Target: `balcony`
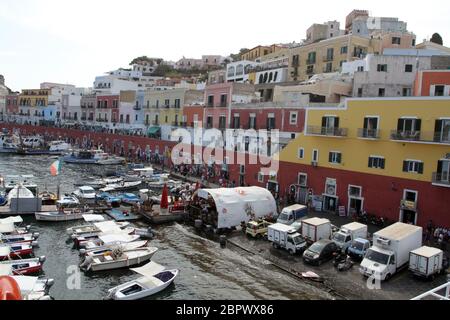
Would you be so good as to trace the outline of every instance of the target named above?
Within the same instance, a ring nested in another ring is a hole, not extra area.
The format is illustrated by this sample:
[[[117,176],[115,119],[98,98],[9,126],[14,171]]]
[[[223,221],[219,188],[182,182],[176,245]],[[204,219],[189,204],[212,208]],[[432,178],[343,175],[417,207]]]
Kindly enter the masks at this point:
[[[209,107],[214,107],[214,102],[208,102],[206,106]]]
[[[398,141],[407,142],[424,143],[428,143],[445,144],[450,145],[450,136],[444,135],[440,132],[424,131],[404,131],[392,130],[390,136],[391,140]]]
[[[227,107],[227,102],[225,101],[221,102],[220,101],[219,107]]]
[[[85,121],[88,119],[85,117],[81,117],[80,119],[81,121]]]
[[[308,126],[306,131],[308,135],[328,136],[335,137],[346,137],[348,129],[346,128],[331,127],[331,128],[327,127],[313,126]]]
[[[432,175],[432,184],[436,186],[439,186],[446,187],[450,188],[450,176],[449,172],[434,172]]]
[[[81,109],[86,109],[88,107],[85,105],[81,105]]]
[[[307,65],[314,65],[316,62],[316,60],[314,59],[307,59],[306,62]]]
[[[323,56],[323,62],[329,62],[334,60],[334,57],[332,56]]]
[[[359,128],[357,134],[358,138],[367,139],[380,139],[380,130],[376,129],[373,129]]]
[[[135,106],[134,105],[133,110],[138,111],[142,110],[143,109],[139,106]]]

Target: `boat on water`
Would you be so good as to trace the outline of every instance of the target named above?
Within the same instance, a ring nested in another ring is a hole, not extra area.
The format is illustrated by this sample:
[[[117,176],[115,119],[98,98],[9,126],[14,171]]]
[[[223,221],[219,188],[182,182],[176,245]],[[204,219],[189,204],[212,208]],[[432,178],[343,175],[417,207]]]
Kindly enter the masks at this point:
[[[0,134],[0,154],[4,154],[2,153],[9,154],[14,154],[16,153],[19,146],[15,141],[14,143],[14,136],[13,136],[6,134]]]
[[[78,208],[74,208],[76,209],[68,210],[62,210],[51,212],[37,212],[35,213],[35,217],[37,221],[60,222],[79,220],[82,220],[84,215],[89,214],[94,214],[94,210],[88,210],[88,211]]]
[[[126,194],[121,194],[117,196],[121,199],[121,202],[128,205],[133,205],[141,202],[141,198],[136,195],[132,193],[124,193]]]
[[[106,192],[115,192],[124,191],[137,190],[142,184],[142,180],[137,180],[139,181],[123,181],[118,183],[108,184],[104,187],[99,189],[101,190],[99,191]]]
[[[130,281],[108,290],[107,298],[115,300],[135,300],[144,298],[159,293],[168,287],[175,279],[179,273],[179,269],[168,270],[164,267],[152,261],[140,268],[136,268],[130,269],[141,276],[135,280]]]
[[[105,222],[99,222],[92,224],[76,226],[66,229],[67,234],[74,236],[90,233],[97,232],[115,232],[120,233],[121,230],[127,228],[131,223],[127,222],[103,221]]]
[[[54,283],[54,279],[43,278],[27,276],[22,275],[20,276],[11,276],[16,281],[19,286],[23,300],[51,300],[51,297],[49,295],[49,291],[51,287]]]
[[[19,184],[33,193],[33,195],[37,195],[37,190],[38,186],[37,185],[33,180],[35,177],[32,175],[7,175],[4,180],[4,184],[5,194],[9,194],[12,189],[16,188]]]
[[[110,253],[88,256],[84,260],[80,265],[80,268],[85,271],[94,271],[92,272],[116,269],[125,268],[143,263],[149,261],[152,257],[159,249],[154,247],[149,247],[141,248],[130,250],[122,250],[120,247],[116,248]]]
[[[31,199],[35,198],[35,196],[32,191],[31,191],[21,183],[19,183],[13,188],[8,192],[7,199],[8,202],[11,202],[11,199]]]
[[[155,190],[159,190],[159,191],[163,189],[166,184],[170,190],[171,189],[179,186],[183,184],[181,183],[183,182],[169,179],[170,174],[160,174],[159,177],[160,178],[156,181],[151,181],[147,183],[147,187],[150,189]]]
[[[98,201],[102,201],[106,202],[106,204],[111,206],[114,207],[119,207],[121,203],[122,200],[119,197],[115,196],[112,195],[106,192],[102,192],[96,196],[96,198]]]
[[[63,161],[67,163],[78,164],[86,164],[107,165],[120,165],[125,162],[125,158],[122,157],[112,156],[108,154],[101,150],[73,150],[64,156]]]
[[[28,234],[12,235],[8,235],[0,234],[0,243],[4,244],[21,243],[33,243],[37,240],[32,233],[26,233]]]
[[[125,235],[133,235],[135,232],[135,228],[130,227],[124,229],[119,232],[116,231],[112,232],[97,232],[85,234],[73,237],[74,245],[79,248],[83,248],[90,242],[94,242],[98,240],[100,236],[105,235],[113,234],[120,235],[120,234]],[[139,236],[134,238],[134,241],[138,239],[140,237]]]
[[[76,189],[73,193],[73,194],[80,202],[85,203],[94,204],[96,200],[96,194],[95,189],[89,186],[81,186]]]
[[[31,243],[14,243],[7,246],[0,246],[0,261],[12,259],[21,259],[25,257],[27,257],[33,254],[33,247]]]
[[[27,259],[16,260],[0,261],[0,265],[4,265],[11,266],[13,275],[31,275],[40,273],[42,270],[42,266],[46,259],[44,255],[40,257]]]
[[[108,234],[104,235],[100,235],[98,238],[91,241],[87,241],[84,245],[84,249],[80,249],[80,253],[85,253],[89,251],[98,250],[104,249],[108,247],[135,242],[140,239],[139,235],[115,234]],[[138,247],[145,246],[146,245],[142,245]]]
[[[80,205],[80,201],[74,196],[72,196],[67,194],[63,196],[62,195],[61,199],[56,202],[57,209],[58,208],[78,208]]]
[[[148,245],[148,241],[144,240],[145,241],[136,241],[124,243],[115,244],[111,244],[102,246],[99,246],[87,249],[88,248],[80,249],[80,254],[82,255],[89,256],[93,256],[101,254],[111,254],[114,249],[118,247],[122,248],[124,250],[132,250],[145,247]]]

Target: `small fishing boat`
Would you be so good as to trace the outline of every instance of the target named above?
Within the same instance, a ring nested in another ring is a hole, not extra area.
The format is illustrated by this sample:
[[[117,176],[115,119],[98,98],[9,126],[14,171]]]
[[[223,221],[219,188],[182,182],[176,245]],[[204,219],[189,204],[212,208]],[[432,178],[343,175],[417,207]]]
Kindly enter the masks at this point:
[[[4,261],[0,262],[1,265],[9,265],[12,267],[12,271],[13,275],[31,275],[41,273],[43,264],[46,260],[45,256],[40,256],[42,257],[26,259],[18,260],[12,260]]]
[[[35,277],[26,276],[20,275],[22,276],[11,276],[16,281],[19,286],[23,300],[49,300],[51,299],[48,295],[49,290],[54,283],[54,279],[41,278]]]
[[[120,206],[121,200],[120,198],[112,195],[106,192],[102,192],[96,196],[97,200],[102,201],[104,201],[109,205],[113,207],[117,207]]]
[[[76,208],[80,206],[80,202],[76,197],[69,195],[65,194],[60,200],[58,200],[56,204],[57,208]]]
[[[36,220],[40,221],[57,222],[63,222],[68,221],[81,220],[85,214],[93,214],[94,212],[93,210],[85,211],[81,209],[77,208],[79,209],[65,210],[61,210],[53,212],[36,212],[35,215]]]
[[[33,254],[33,247],[31,243],[14,243],[7,246],[0,246],[0,261],[11,259],[21,259],[25,257],[29,256]]]
[[[161,190],[163,189],[166,184],[170,190],[171,189],[179,186],[183,184],[181,183],[183,182],[169,179],[169,174],[160,174],[159,179],[160,180],[155,181],[151,181],[147,183],[148,188],[154,190]]]
[[[130,193],[126,193],[118,196],[124,204],[133,205],[141,202],[141,201],[140,197],[135,195],[136,194]]]
[[[67,163],[78,164],[87,164],[108,165],[119,165],[125,163],[125,158],[115,156],[111,156],[101,150],[73,150],[66,155],[62,160]]]
[[[61,155],[65,153],[71,149],[71,145],[65,142],[65,141],[58,140],[56,141],[51,141],[48,146],[49,150],[49,153],[53,155]]]
[[[144,298],[160,292],[167,288],[175,279],[179,275],[179,270],[175,269],[171,270],[167,270],[162,266],[154,262],[149,262],[148,264],[140,268],[135,268],[130,270],[143,276],[113,288],[109,290],[107,298],[118,300],[135,300]]]
[[[89,242],[93,242],[98,241],[99,237],[103,235],[115,234],[118,235],[122,234],[125,235],[133,235],[135,231],[135,229],[130,227],[120,231],[120,232],[114,231],[116,232],[110,231],[110,233],[96,232],[73,237],[73,240],[76,247],[80,248],[84,248]],[[139,239],[139,236],[135,236],[135,240]]]
[[[121,229],[127,228],[130,224],[129,222],[121,222],[107,221],[99,222],[92,224],[76,226],[66,229],[67,233],[70,235],[75,236],[79,235],[92,233],[97,232],[105,232],[103,233],[113,232],[120,233]]]
[[[81,186],[76,189],[73,193],[73,194],[80,202],[84,203],[88,203],[92,204],[95,203],[96,197],[95,189],[89,186]]]
[[[47,191],[46,191],[39,193],[39,196],[42,200],[42,205],[55,205],[58,199],[57,195],[55,193]]]
[[[101,190],[99,191],[105,192],[109,192],[116,191],[116,192],[120,191],[124,191],[137,190],[142,184],[142,180],[137,180],[139,181],[131,181],[129,182],[123,181],[119,183],[112,184],[108,184],[104,187],[99,189]]]
[[[84,249],[81,249],[84,253],[89,251],[96,250],[104,249],[105,247],[109,247],[134,242],[140,239],[140,235],[117,234],[109,234],[107,235],[101,235],[96,239],[88,241],[84,244]]]
[[[145,247],[148,245],[148,241],[135,241],[133,242],[124,243],[118,244],[113,244],[101,246],[96,247],[87,249],[80,249],[80,253],[81,255],[90,256],[95,256],[101,254],[111,254],[114,249],[120,246],[123,250],[132,250]]]
[[[90,256],[87,256],[84,260],[80,265],[80,268],[85,271],[100,271],[116,269],[125,268],[143,263],[149,261],[153,255],[157,252],[158,248],[152,247],[148,247],[131,250],[123,250],[119,247],[113,250],[110,254],[102,254]]]
[[[0,223],[0,233],[4,236],[18,236],[25,235],[30,233],[29,228],[30,230],[31,226],[22,227],[18,227],[13,224],[15,223]],[[39,233],[35,232],[37,233],[32,233],[32,234],[34,238],[38,238],[39,237]]]
[[[6,244],[19,243],[32,243],[36,241],[36,239],[31,232],[27,234],[15,235],[6,235],[0,234],[0,243]]]
[[[0,153],[7,153],[9,154],[16,153],[19,146],[18,145],[18,144],[13,141],[13,136],[6,134],[0,134]]]

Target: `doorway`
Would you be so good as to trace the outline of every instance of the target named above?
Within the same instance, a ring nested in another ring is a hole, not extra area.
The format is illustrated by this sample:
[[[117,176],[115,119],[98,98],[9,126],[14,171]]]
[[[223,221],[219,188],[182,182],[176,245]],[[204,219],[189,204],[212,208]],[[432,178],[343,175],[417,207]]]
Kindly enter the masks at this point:
[[[358,198],[350,197],[349,200],[349,213],[351,213],[359,215],[362,213],[363,205],[363,200],[362,198]]]
[[[324,200],[323,207],[324,211],[332,212],[336,212],[337,211],[338,203],[338,197],[326,195],[324,195]]]
[[[409,190],[405,189],[404,191],[402,204],[400,212],[400,222],[416,225],[417,223],[417,206],[418,192],[413,190]]]

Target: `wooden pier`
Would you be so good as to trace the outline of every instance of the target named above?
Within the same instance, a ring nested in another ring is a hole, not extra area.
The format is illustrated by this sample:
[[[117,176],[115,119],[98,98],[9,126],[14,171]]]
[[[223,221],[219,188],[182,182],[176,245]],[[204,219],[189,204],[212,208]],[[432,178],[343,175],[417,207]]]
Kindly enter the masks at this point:
[[[0,207],[0,216],[11,216],[13,215],[34,216],[35,212],[21,212],[20,210],[16,211],[16,210],[11,211],[10,207],[8,206],[3,206],[5,207]],[[42,204],[41,209],[39,212],[52,212],[57,211],[56,205],[43,205]]]

